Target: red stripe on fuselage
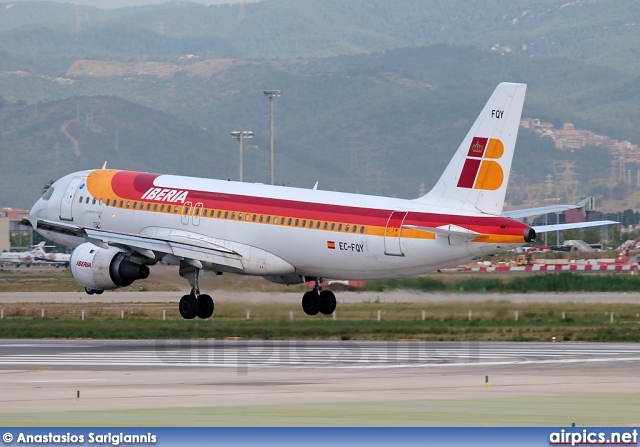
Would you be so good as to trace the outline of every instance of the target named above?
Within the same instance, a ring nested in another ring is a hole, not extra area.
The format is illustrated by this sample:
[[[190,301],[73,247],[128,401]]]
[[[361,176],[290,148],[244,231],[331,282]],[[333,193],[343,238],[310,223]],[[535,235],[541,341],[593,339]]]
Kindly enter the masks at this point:
[[[204,208],[234,212],[271,215],[311,220],[342,222],[353,224],[386,227],[390,214],[395,210],[366,208],[351,206],[319,203],[231,194],[226,192],[183,190],[188,191],[187,200],[193,204],[202,203]],[[503,217],[462,216],[421,212],[408,212],[403,224],[436,228],[443,225],[456,225],[482,234],[511,235],[523,235],[526,224]],[[120,198],[139,202],[166,203],[161,200],[142,199],[143,195],[152,187],[164,188],[154,184],[154,180],[161,175],[128,171],[119,171],[114,176],[111,183],[112,189]],[[182,206],[182,203],[168,203],[172,205]]]

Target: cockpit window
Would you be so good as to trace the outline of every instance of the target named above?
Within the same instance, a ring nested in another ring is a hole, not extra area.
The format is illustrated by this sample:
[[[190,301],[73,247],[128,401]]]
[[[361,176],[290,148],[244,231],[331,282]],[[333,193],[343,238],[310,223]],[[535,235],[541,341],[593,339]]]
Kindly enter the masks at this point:
[[[54,187],[52,186],[50,187],[49,187],[42,197],[43,200],[49,200],[53,194],[54,192]]]

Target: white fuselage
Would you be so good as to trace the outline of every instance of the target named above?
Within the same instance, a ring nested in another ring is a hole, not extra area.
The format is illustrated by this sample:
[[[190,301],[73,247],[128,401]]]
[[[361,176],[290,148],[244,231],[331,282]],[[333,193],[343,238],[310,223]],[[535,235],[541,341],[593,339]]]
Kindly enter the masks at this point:
[[[33,207],[31,215],[43,220],[67,222],[80,227],[102,231],[160,238],[170,234],[227,247],[247,259],[271,254],[261,266],[237,270],[214,264],[204,264],[204,268],[220,271],[236,271],[240,273],[270,275],[294,275],[348,279],[383,278],[417,274],[465,262],[475,257],[501,252],[523,244],[524,224],[507,218],[435,207],[411,200],[194,178],[123,171],[98,170],[73,173],[55,182],[50,197],[40,199]],[[447,236],[410,227],[463,228],[476,234],[475,238]],[[87,240],[54,231],[38,230],[48,238],[65,245],[76,246]],[[270,258],[285,261],[269,269]]]

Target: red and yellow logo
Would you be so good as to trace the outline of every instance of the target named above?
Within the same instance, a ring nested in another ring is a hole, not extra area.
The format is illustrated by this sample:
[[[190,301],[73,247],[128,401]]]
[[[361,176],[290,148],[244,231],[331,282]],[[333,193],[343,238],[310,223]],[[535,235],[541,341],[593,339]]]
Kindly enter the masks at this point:
[[[462,188],[490,190],[497,190],[502,184],[504,180],[504,175],[501,165],[496,160],[502,157],[504,150],[503,143],[498,139],[478,137],[474,137],[470,145],[466,160],[463,167],[457,186]]]

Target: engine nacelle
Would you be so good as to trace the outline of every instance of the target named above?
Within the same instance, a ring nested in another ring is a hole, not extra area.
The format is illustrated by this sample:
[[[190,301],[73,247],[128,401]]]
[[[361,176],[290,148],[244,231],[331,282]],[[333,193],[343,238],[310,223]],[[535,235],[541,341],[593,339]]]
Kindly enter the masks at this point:
[[[114,247],[104,249],[90,243],[83,243],[72,252],[70,260],[70,270],[75,280],[80,284],[91,290],[106,290],[130,285],[136,280],[148,278],[149,274],[148,266],[132,262],[128,253],[124,250]]]

